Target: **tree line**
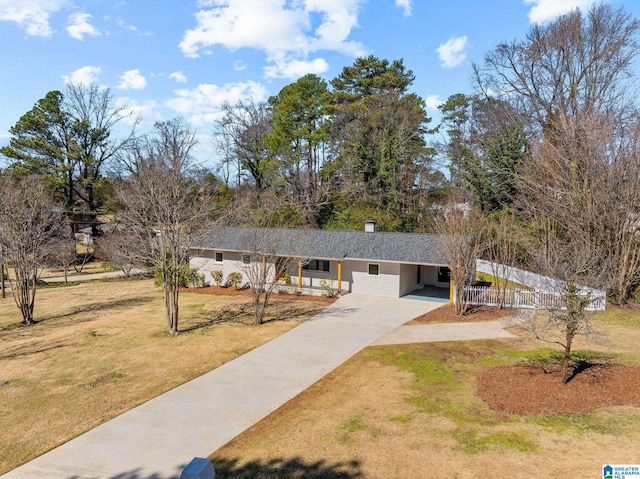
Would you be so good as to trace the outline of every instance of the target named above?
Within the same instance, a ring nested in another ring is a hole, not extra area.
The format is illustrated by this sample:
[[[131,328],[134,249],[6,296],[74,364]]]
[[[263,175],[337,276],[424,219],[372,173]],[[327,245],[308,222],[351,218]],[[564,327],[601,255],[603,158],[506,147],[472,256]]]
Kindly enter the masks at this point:
[[[572,292],[586,284],[607,290],[616,303],[631,301],[640,283],[639,213],[640,203],[640,143],[635,71],[640,23],[622,8],[597,4],[584,12],[576,10],[546,25],[533,26],[524,38],[498,44],[475,66],[469,92],[452,94],[440,107],[442,122],[432,126],[422,98],[410,90],[416,76],[400,60],[390,61],[372,56],[359,58],[328,82],[311,73],[288,85],[264,103],[249,99],[223,106],[222,116],[216,122],[213,135],[219,158],[211,172],[195,166],[191,155],[195,140],[192,128],[181,119],[157,123],[152,134],[116,136],[115,130],[128,124],[124,108],[118,107],[108,89],[70,84],[66,92],[50,92],[12,127],[10,144],[0,150],[7,163],[4,174],[15,181],[36,177],[67,212],[75,207],[88,211],[97,234],[99,213],[106,211],[125,221],[157,252],[156,265],[172,264],[165,274],[173,274],[183,251],[161,244],[175,228],[195,235],[198,229],[181,216],[184,209],[197,225],[209,224],[203,218],[297,227],[361,229],[365,219],[375,220],[382,231],[437,232],[476,239],[451,248],[452,273],[457,260],[468,265],[474,255],[506,265],[520,266],[557,278]],[[138,208],[169,204],[146,218],[132,213]],[[454,280],[462,286],[471,280],[461,267]],[[171,178],[168,189],[149,182],[154,178]],[[167,306],[178,310],[167,292]],[[459,250],[473,243],[473,252]],[[565,323],[575,330],[575,318]]]

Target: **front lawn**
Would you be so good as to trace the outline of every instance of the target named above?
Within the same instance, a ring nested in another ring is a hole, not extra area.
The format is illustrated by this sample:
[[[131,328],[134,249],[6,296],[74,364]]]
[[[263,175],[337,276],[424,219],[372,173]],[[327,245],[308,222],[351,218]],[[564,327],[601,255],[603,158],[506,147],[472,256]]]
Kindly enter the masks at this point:
[[[509,365],[530,365],[544,368],[554,361],[555,351],[528,337],[510,340],[399,345],[368,348],[212,455],[217,478],[237,478],[386,478],[421,479],[427,477],[487,478],[600,477],[602,464],[621,464],[638,462],[633,455],[640,447],[640,409],[626,405],[600,408],[586,414],[512,414],[490,408],[478,393],[478,378],[483,372]],[[637,367],[640,360],[637,344],[640,339],[640,321],[633,310],[612,309],[595,321],[595,326],[601,333],[597,343],[576,342],[577,356]]]
[[[149,280],[125,281],[121,280],[42,289],[37,292],[35,312],[36,325],[21,327],[18,311],[10,294],[0,304],[0,475],[15,467],[123,412],[249,351],[294,327],[323,309],[327,304],[317,302],[274,299],[266,324],[254,327],[249,298],[241,296],[206,295],[183,292],[180,297],[180,335],[171,338],[166,334],[162,292]]]

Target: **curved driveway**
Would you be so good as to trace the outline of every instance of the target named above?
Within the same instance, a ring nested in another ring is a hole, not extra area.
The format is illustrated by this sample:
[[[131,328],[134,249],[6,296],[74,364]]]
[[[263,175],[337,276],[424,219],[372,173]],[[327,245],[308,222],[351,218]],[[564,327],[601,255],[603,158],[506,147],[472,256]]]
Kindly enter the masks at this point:
[[[181,469],[195,456],[205,457],[320,379],[359,351],[411,319],[442,305],[441,301],[395,299],[353,294],[347,294],[314,318],[260,347],[220,367],[139,406],[97,427],[3,476],[3,479],[65,478],[110,478],[165,479],[179,477]],[[418,326],[426,331],[429,326]]]

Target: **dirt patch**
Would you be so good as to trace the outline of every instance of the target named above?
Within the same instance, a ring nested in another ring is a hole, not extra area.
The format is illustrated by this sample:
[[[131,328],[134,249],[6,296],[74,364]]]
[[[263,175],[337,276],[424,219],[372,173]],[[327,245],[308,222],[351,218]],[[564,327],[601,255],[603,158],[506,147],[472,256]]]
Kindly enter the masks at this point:
[[[447,304],[411,320],[408,324],[448,323],[451,322],[468,322],[491,321],[506,319],[516,314],[516,310],[506,308],[500,309],[496,307],[480,306],[472,308],[469,313],[462,316],[455,315],[454,304]]]
[[[180,291],[201,294],[231,296],[244,296],[251,297],[251,289],[242,289],[226,288],[215,286],[209,286],[202,288],[184,288]],[[301,295],[276,293],[271,296],[271,300],[284,300],[307,301],[317,302],[330,304],[334,302],[338,299],[337,297],[331,298],[324,296]]]
[[[478,377],[478,394],[487,404],[492,409],[514,414],[552,415],[557,414],[586,414],[603,407],[612,406],[640,406],[640,390],[637,386],[640,382],[640,367],[617,365],[594,365],[583,370],[574,372],[575,376],[566,384],[561,382],[560,366],[501,366],[492,368],[481,373]]]

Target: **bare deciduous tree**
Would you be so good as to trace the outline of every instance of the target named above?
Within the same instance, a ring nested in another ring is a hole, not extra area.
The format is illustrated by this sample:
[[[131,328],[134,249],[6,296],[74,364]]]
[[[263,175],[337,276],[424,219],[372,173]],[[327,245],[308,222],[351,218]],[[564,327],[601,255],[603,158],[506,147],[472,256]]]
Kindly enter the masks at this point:
[[[510,213],[503,211],[487,225],[488,231],[486,255],[487,259],[491,262],[491,267],[494,278],[494,289],[496,289],[500,308],[504,307],[508,283],[507,279],[511,277],[521,251],[522,236],[517,226],[513,217]]]
[[[477,260],[486,248],[486,218],[479,210],[462,208],[452,199],[435,225],[436,231],[441,237],[441,252],[447,260],[451,271],[450,279],[453,283],[454,295],[454,307],[457,315],[463,315],[468,311],[469,306],[465,299],[464,289],[475,282],[475,268]]]
[[[294,235],[290,234],[292,230],[281,228],[246,228],[239,237],[238,241],[243,251],[242,266],[243,273],[251,289],[254,310],[255,324],[263,324],[265,311],[269,303],[269,299],[278,286],[278,280],[283,277],[286,272],[291,272],[299,260],[294,257],[296,249]],[[282,251],[288,251],[287,256],[283,255]]]
[[[561,369],[562,381],[567,382],[570,376],[570,362],[573,343],[576,336],[583,335],[590,339],[594,336],[590,320],[594,313],[587,310],[596,298],[597,291],[586,285],[603,284],[607,273],[599,268],[604,258],[599,256],[600,252],[574,236],[564,234],[560,226],[548,218],[542,217],[532,223],[540,225],[539,233],[531,242],[529,250],[530,258],[535,269],[549,278],[545,289],[557,293],[560,304],[547,308],[548,316],[544,319],[533,317],[522,325],[539,340],[560,345],[563,350],[563,359]]]
[[[92,236],[98,236],[97,210],[102,204],[102,199],[99,194],[101,185],[105,180],[103,174],[109,163],[117,159],[119,151],[125,147],[132,139],[134,134],[133,128],[124,139],[117,139],[113,134],[115,128],[120,126],[125,118],[130,115],[125,106],[115,105],[115,100],[109,89],[104,89],[95,84],[87,85],[70,83],[67,88],[66,99],[68,112],[73,118],[72,128],[74,135],[74,158],[76,162],[78,173],[75,192],[86,204],[91,216]]]
[[[531,161],[522,165],[523,189],[520,210],[526,219],[536,212],[541,221],[550,221],[562,237],[589,246],[590,250],[583,252],[603,262],[593,264],[595,269],[610,273],[605,282],[617,302],[626,302],[640,282],[640,241],[638,223],[640,217],[639,130],[637,124],[638,109],[635,105],[635,73],[633,65],[640,52],[640,22],[623,9],[604,4],[596,4],[585,13],[577,9],[546,25],[533,27],[524,40],[500,44],[488,54],[482,70],[476,69],[478,85],[486,92],[490,89],[512,105],[533,133]]]
[[[249,175],[255,186],[255,189],[259,192],[269,184],[271,174],[274,167],[273,156],[268,147],[265,136],[270,130],[269,122],[271,115],[267,103],[255,103],[251,100],[248,101],[240,101],[236,104],[223,103],[222,107],[224,115],[216,124],[215,142],[219,149],[224,155],[225,168],[230,168],[230,162],[236,161],[235,166],[238,186],[242,175]]]
[[[484,91],[491,90],[519,106],[519,111],[544,130],[552,131],[554,119],[559,115],[590,114],[594,112],[620,115],[628,105],[634,60],[640,52],[637,36],[640,31],[640,23],[621,7],[616,8],[600,2],[583,14],[578,8],[546,25],[535,25],[529,32],[524,40],[501,43],[485,57],[485,68],[481,71],[477,69],[479,83]]]
[[[97,246],[97,253],[111,263],[121,269],[126,278],[130,277],[133,267],[144,267],[144,261],[146,246],[141,244],[139,240],[140,236],[123,230],[115,229],[96,240]]]
[[[6,258],[13,268],[15,277],[11,282],[13,296],[22,316],[24,325],[33,324],[33,315],[38,278],[43,268],[50,241],[58,234],[63,223],[62,209],[56,207],[50,196],[45,193],[42,183],[29,177],[19,181],[6,174],[2,179],[0,185],[0,245]]]
[[[66,237],[58,237],[49,242],[47,249],[46,264],[48,267],[59,268],[63,269],[65,284],[68,284],[68,274],[70,266],[74,264],[77,258],[77,251],[75,239]]]
[[[607,117],[585,116],[557,117],[556,128],[564,133],[553,141],[540,141],[528,167],[523,170],[520,185],[519,210],[530,226],[531,238],[529,257],[534,270],[553,279],[549,281],[548,288],[560,294],[561,304],[549,311],[549,320],[543,324],[531,323],[530,328],[537,338],[559,344],[564,350],[562,369],[563,381],[568,379],[571,350],[574,338],[579,334],[592,335],[587,309],[594,299],[595,288],[604,290],[614,284],[616,276],[629,273],[617,270],[621,258],[616,252],[620,248],[612,240],[616,237],[623,245],[623,249],[631,247],[634,251],[629,259],[637,263],[638,233],[634,224],[636,217],[639,181],[638,172],[629,171],[630,177],[618,178],[620,165],[630,166],[626,150],[621,148],[621,137],[613,133],[613,124]],[[562,339],[549,335],[550,331],[560,332]],[[635,199],[628,204],[629,194]]]
[[[189,176],[193,166],[189,155],[196,143],[195,131],[180,118],[156,124],[153,138],[147,143],[142,162],[138,166],[138,171],[125,182],[119,190],[119,199],[123,206],[122,221],[130,235],[136,236],[146,262],[155,266],[162,279],[166,310],[166,321],[169,334],[178,334],[180,274],[189,264],[189,249],[194,239],[210,227],[210,211],[207,199],[197,183]]]

